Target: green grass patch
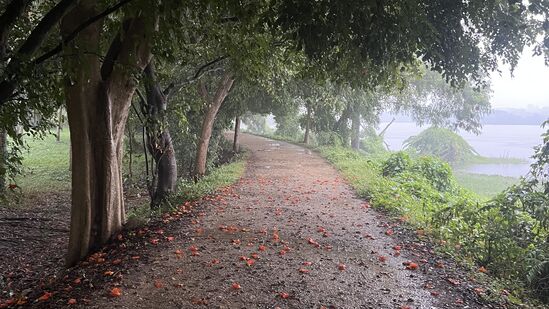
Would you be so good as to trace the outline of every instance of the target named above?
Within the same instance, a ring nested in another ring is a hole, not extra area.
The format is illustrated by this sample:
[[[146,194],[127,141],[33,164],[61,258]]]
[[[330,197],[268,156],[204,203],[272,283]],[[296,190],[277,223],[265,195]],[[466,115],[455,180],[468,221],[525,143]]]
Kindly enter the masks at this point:
[[[67,127],[61,133],[59,142],[53,134],[49,134],[41,138],[35,138],[29,137],[26,141],[28,149],[23,152],[22,169],[22,174],[17,176],[15,180],[17,184],[22,190],[23,194],[59,191],[68,191],[71,187],[70,154],[70,134]],[[132,175],[131,183],[136,183],[144,181],[145,169],[145,160],[142,150],[138,149],[132,156]],[[124,182],[128,184],[129,178],[129,154],[126,150],[124,154],[123,174]]]
[[[182,180],[178,185],[178,189],[177,193],[170,202],[171,205],[167,205],[153,211],[148,203],[129,210],[128,214],[126,227],[133,228],[144,225],[152,218],[157,217],[177,206],[182,204],[187,201],[191,201],[196,200],[204,196],[214,193],[222,188],[233,184],[241,178],[244,173],[246,165],[247,153],[243,153],[233,158],[233,162],[222,165],[212,170],[212,172],[203,177],[197,182],[190,180]]]
[[[247,155],[245,153],[235,158],[232,163],[222,165],[214,169],[213,171],[202,178],[197,182],[190,180],[184,180],[180,182],[178,189],[178,193],[176,198],[176,202],[180,202],[194,200],[206,195],[211,194],[223,187],[231,185],[241,178],[245,170],[246,164],[246,159]]]
[[[62,131],[59,143],[54,135],[46,135],[43,139],[37,138],[30,138],[26,141],[28,145],[28,150],[23,153],[23,174],[16,177],[16,183],[21,188],[24,193],[35,192],[45,192],[70,190],[70,184],[71,176],[69,168],[70,156],[69,158],[70,136],[67,128]]]
[[[530,162],[527,160],[518,158],[504,157],[497,157],[499,158],[494,157],[472,156],[461,165],[466,166],[476,164],[524,164]]]
[[[459,185],[479,195],[482,199],[487,200],[495,196],[503,191],[507,188],[519,182],[518,178],[493,175],[486,175],[476,174],[459,171],[454,171],[454,175]]]

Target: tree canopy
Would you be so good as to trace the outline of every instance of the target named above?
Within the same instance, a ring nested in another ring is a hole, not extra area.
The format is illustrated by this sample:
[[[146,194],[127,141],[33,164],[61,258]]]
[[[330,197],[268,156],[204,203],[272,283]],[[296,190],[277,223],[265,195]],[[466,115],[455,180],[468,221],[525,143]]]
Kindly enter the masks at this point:
[[[548,2],[544,0],[519,1],[443,0],[354,1],[343,3],[334,0],[306,1],[298,0],[224,1],[215,0],[179,1],[124,0],[118,1],[72,0],[42,1],[4,0],[0,17],[0,49],[3,55],[0,70],[0,132],[5,132],[19,148],[23,143],[23,135],[46,133],[59,106],[66,108],[71,134],[72,155],[82,159],[73,161],[72,172],[73,200],[69,266],[107,241],[112,234],[121,229],[125,218],[121,169],[123,162],[124,134],[133,104],[142,99],[145,107],[139,117],[157,117],[159,113],[143,112],[149,108],[161,109],[160,126],[149,126],[149,144],[161,144],[167,147],[148,147],[154,156],[166,149],[192,149],[197,155],[186,155],[196,178],[207,173],[209,146],[231,123],[231,119],[248,113],[273,113],[284,130],[299,134],[299,124],[304,128],[306,142],[310,131],[331,132],[327,139],[335,138],[358,149],[362,121],[375,122],[379,113],[392,107],[407,109],[417,120],[475,131],[481,116],[488,111],[488,90],[476,92],[488,85],[489,72],[496,70],[500,62],[515,65],[525,48],[532,48],[549,62]],[[2,149],[0,172],[2,179],[7,162],[16,162]],[[171,124],[186,125],[180,136],[170,132],[166,129]],[[170,176],[170,191],[176,178]],[[176,166],[175,155],[169,166]]]

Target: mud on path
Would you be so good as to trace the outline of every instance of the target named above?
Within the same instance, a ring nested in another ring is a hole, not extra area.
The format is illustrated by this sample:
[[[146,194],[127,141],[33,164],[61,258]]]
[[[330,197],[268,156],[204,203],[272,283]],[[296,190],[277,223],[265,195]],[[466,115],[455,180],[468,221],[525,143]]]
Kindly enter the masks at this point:
[[[411,242],[405,231],[360,200],[332,167],[316,154],[298,146],[243,134],[241,142],[251,153],[245,176],[236,184],[213,198],[208,199],[195,209],[196,217],[186,224],[182,223],[169,230],[170,241],[154,248],[147,259],[124,275],[118,286],[123,294],[119,297],[108,297],[112,285],[97,290],[95,295],[89,295],[90,306],[97,308],[360,308],[483,308],[492,306],[480,302],[472,290],[474,286],[464,277],[451,271],[449,267],[437,267],[442,263],[424,243]]]

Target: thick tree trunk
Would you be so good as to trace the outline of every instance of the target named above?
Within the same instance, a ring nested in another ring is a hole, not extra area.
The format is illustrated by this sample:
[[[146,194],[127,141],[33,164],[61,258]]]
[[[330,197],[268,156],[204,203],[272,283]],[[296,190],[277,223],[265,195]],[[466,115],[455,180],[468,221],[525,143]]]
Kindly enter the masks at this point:
[[[167,97],[161,90],[156,79],[152,60],[145,69],[145,81],[147,96],[145,104],[145,109],[147,112],[148,131],[147,138],[147,147],[155,162],[156,172],[156,182],[151,201],[151,208],[157,208],[175,191],[177,183],[177,164],[173,144],[170,133],[166,125],[165,114],[167,107]]]
[[[216,115],[229,92],[233,84],[234,79],[231,73],[226,72],[222,78],[213,98],[210,98],[210,96],[203,81],[199,81],[198,86],[198,91],[200,95],[207,104],[206,110],[202,124],[197,150],[195,170],[194,174],[195,179],[203,176],[206,172],[207,155],[209,143],[211,136]]]
[[[241,120],[239,116],[238,115],[235,119],[234,137],[233,142],[233,151],[234,153],[238,153],[239,151],[239,138],[240,130]]]
[[[311,113],[312,113],[310,105],[307,105],[306,108],[307,108],[306,123],[304,138],[303,144],[309,144],[310,129],[311,123]]]
[[[351,145],[352,149],[357,150],[360,148],[360,114],[355,112],[352,117],[352,124],[351,141]]]
[[[120,230],[125,220],[121,166],[122,168],[124,130],[132,97],[136,86],[133,80],[134,70],[142,70],[150,58],[149,38],[145,33],[146,24],[140,19],[128,20],[124,28],[123,40],[113,42],[102,67],[96,51],[100,49],[100,34],[102,30],[102,23],[95,23],[78,34],[78,38],[66,47],[66,54],[76,56],[66,57],[64,63],[66,75],[65,89],[68,121],[71,134],[72,168],[72,200],[70,232],[67,265],[72,266],[91,251],[100,247],[115,233]],[[84,20],[96,15],[95,1],[82,0],[78,6],[65,16],[61,25],[62,34],[67,35]],[[116,60],[120,65],[114,68],[104,68],[110,63]],[[114,45],[117,52],[112,51]]]
[[[5,130],[0,130],[0,195],[2,195],[6,190],[6,186],[7,168],[6,164],[7,154],[7,134]]]

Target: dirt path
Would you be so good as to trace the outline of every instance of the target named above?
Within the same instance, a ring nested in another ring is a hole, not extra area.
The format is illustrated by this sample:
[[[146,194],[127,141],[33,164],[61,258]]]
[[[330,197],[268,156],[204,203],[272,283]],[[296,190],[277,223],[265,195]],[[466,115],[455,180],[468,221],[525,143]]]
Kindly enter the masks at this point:
[[[243,134],[242,144],[252,151],[246,174],[240,182],[197,208],[198,216],[189,224],[183,224],[170,232],[174,240],[150,254],[147,262],[125,275],[120,286],[122,297],[109,297],[107,288],[90,297],[95,308],[192,308],[196,307],[221,308],[481,308],[474,296],[446,270],[436,267],[436,258],[429,255],[428,248],[409,242],[397,226],[391,225],[383,215],[366,207],[366,202],[358,199],[333,168],[316,154],[297,146]],[[402,264],[410,259],[418,264],[418,269],[410,270]]]

